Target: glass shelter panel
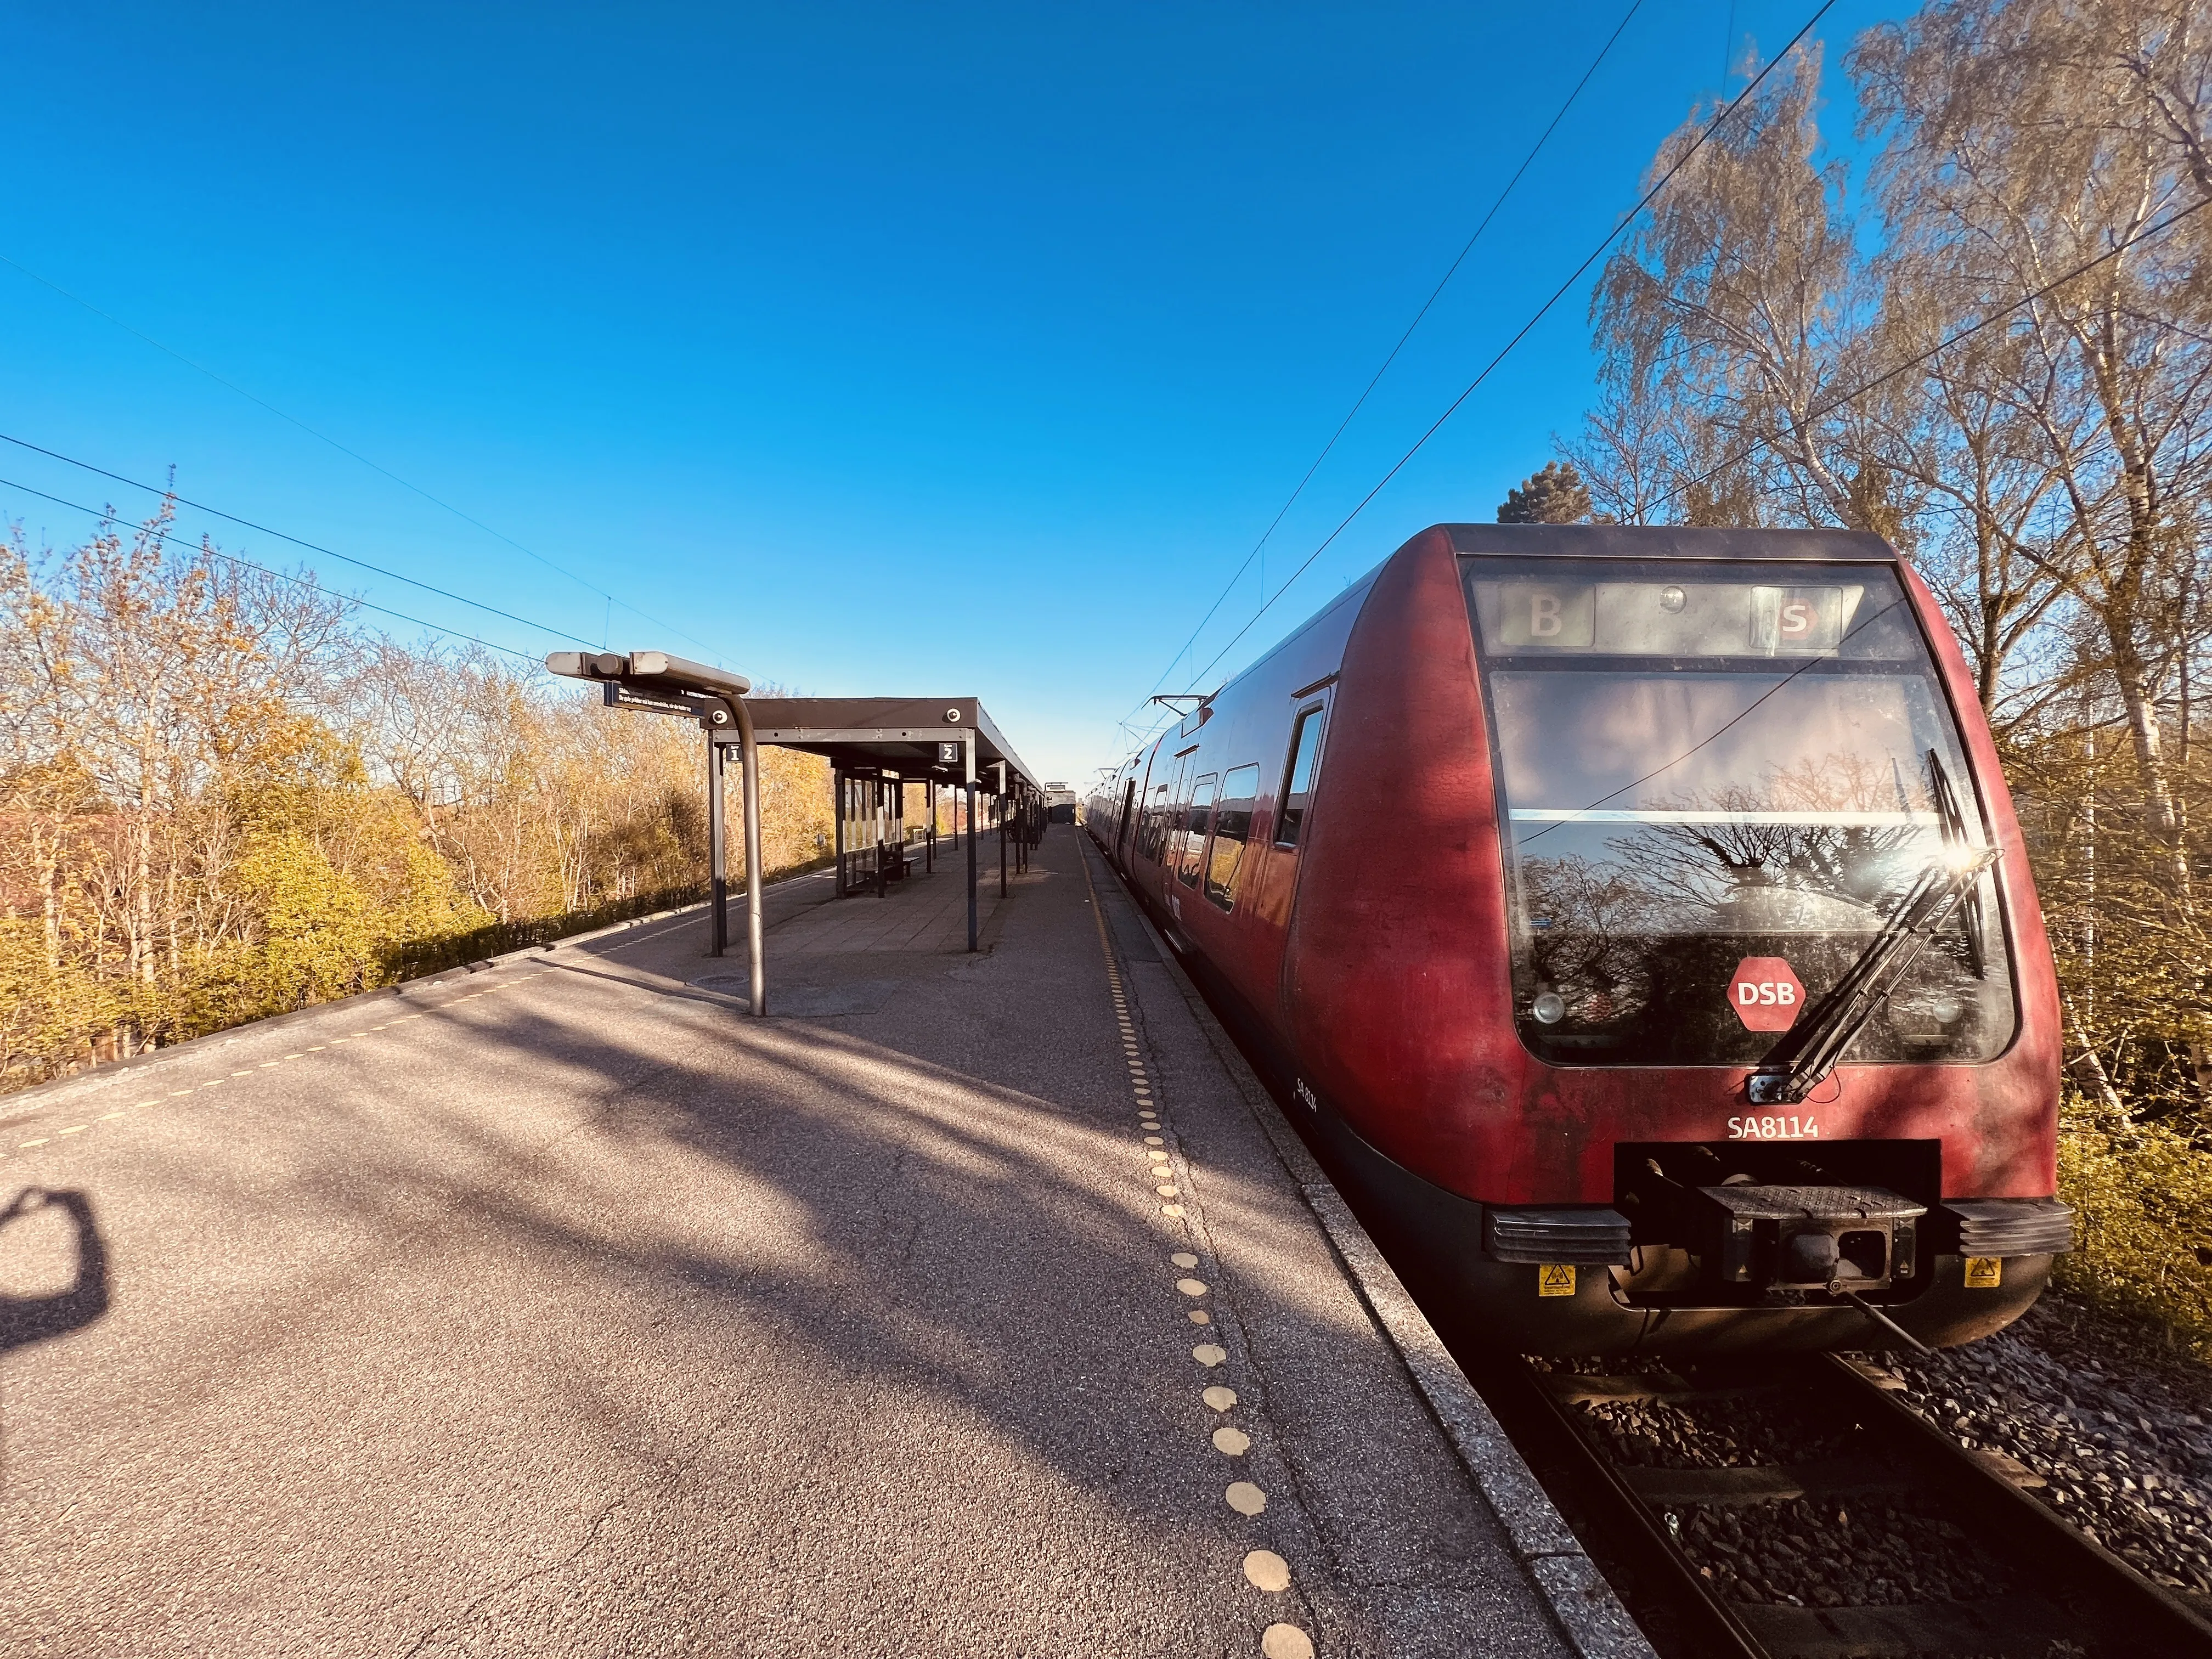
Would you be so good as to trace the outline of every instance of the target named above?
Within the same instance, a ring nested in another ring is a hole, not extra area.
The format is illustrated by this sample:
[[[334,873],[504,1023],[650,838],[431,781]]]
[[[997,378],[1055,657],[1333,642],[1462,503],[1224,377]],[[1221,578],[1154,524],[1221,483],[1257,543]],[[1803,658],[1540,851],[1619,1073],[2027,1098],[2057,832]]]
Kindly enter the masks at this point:
[[[1929,648],[1894,573],[1883,567],[1466,560],[1462,561],[1487,695],[1508,863],[1516,1018],[1525,1043],[1542,1058],[1565,1064],[1746,1064],[1760,1060],[1791,1021],[1757,1004],[1764,983],[1798,1010],[1816,1000],[1856,960],[1919,873],[1952,848],[1986,844],[1976,790]],[[1992,880],[1984,877],[1974,898],[1925,953],[1846,1056],[1856,1060],[1982,1060],[2001,1053],[2015,1026],[2012,988]]]

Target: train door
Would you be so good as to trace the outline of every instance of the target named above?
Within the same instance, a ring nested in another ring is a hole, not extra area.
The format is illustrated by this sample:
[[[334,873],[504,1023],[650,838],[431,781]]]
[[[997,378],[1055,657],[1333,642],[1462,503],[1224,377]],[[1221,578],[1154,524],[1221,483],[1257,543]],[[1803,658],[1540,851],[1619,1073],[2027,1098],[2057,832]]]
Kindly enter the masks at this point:
[[[1287,928],[1293,898],[1299,854],[1309,834],[1314,793],[1323,748],[1330,704],[1330,688],[1323,687],[1300,698],[1295,705],[1287,743],[1279,763],[1265,860],[1255,883],[1255,911],[1277,927]]]
[[[1125,784],[1120,805],[1113,848],[1114,860],[1126,868],[1127,848],[1134,811],[1134,802],[1138,782],[1133,772]]]
[[[1160,781],[1153,784],[1140,836],[1139,856],[1164,866],[1171,860],[1170,836],[1182,799],[1182,787],[1190,750],[1174,756],[1165,767],[1154,766]]]
[[[1197,745],[1194,745],[1176,756],[1170,787],[1164,798],[1165,810],[1162,815],[1155,854],[1160,864],[1160,897],[1167,900],[1171,888],[1171,873],[1179,860],[1184,823],[1193,779],[1193,759]]]
[[[1260,767],[1248,764],[1229,771],[1224,778],[1212,812],[1212,835],[1204,854],[1204,890],[1208,901],[1224,912],[1234,911],[1245,848],[1250,837],[1259,786]]]
[[[1177,884],[1182,889],[1196,889],[1200,879],[1202,859],[1211,825],[1212,810],[1218,787],[1218,775],[1209,772],[1195,779],[1182,821],[1172,864]],[[1182,894],[1171,886],[1168,893],[1170,910],[1180,920]]]

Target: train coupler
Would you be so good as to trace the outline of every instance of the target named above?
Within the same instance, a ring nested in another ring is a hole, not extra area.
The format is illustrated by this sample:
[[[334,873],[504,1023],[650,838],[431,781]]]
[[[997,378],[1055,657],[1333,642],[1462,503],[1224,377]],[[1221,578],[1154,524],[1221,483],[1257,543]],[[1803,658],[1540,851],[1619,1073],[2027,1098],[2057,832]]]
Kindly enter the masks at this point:
[[[1918,1224],[1927,1207],[1888,1189],[1873,1187],[1743,1184],[1698,1187],[1697,1220],[1705,1237],[1700,1255],[1722,1284],[1745,1288],[1862,1292],[1911,1279],[1917,1269]]]

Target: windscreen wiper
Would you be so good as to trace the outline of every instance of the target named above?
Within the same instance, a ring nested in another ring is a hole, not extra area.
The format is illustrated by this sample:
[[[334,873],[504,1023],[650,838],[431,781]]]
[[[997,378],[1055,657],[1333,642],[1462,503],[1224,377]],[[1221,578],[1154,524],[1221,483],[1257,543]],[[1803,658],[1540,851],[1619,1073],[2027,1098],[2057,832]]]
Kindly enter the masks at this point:
[[[1747,1098],[1753,1104],[1798,1104],[1832,1073],[1844,1054],[2001,853],[1999,848],[1979,848],[1948,844],[1943,856],[1923,869],[1864,951],[1829,991],[1765,1058],[1747,1080]]]
[[[1972,842],[1956,790],[1938,751],[1930,749],[1928,757],[1932,795],[1938,816],[1942,845],[1947,856],[1954,857],[1971,848]],[[1978,884],[1969,888],[1960,905],[1961,931],[1966,946],[1969,969],[1976,979],[1987,978],[1987,969],[1983,945],[1984,932],[1981,893]]]

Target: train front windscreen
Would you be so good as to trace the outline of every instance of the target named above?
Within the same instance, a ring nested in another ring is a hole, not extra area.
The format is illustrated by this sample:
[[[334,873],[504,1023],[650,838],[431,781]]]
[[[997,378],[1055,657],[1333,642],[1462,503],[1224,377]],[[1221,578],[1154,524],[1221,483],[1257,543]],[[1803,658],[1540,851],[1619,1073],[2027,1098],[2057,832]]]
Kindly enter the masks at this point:
[[[1978,794],[1928,645],[1895,573],[1882,566],[1464,559],[1461,562],[1482,668],[1499,792],[1517,1027],[1531,1052],[1554,1065],[1753,1065],[1859,958],[1925,869],[1988,844]],[[1994,881],[1985,874],[1850,1048],[1849,1061],[1972,1062],[1996,1058],[2012,1038],[2016,1014]]]

